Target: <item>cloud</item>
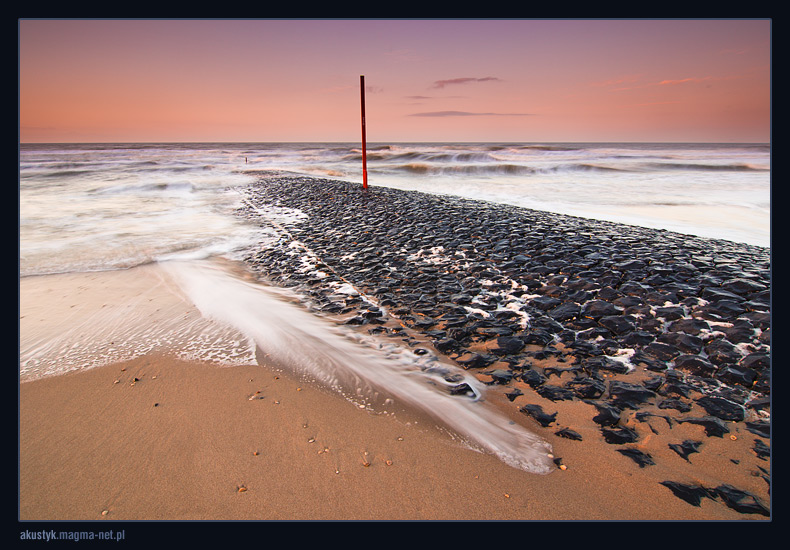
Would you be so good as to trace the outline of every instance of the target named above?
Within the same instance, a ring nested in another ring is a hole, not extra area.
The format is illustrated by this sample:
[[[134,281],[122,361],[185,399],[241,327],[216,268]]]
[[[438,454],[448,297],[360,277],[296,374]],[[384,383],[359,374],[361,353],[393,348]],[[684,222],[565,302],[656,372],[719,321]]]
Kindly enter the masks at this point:
[[[504,113],[484,112],[480,113],[476,112],[458,111],[435,111],[431,112],[414,113],[407,116],[424,117],[455,117],[478,116],[533,116],[528,113]]]
[[[691,82],[701,82],[715,79],[712,77],[699,77],[697,78],[689,78],[670,80],[664,80],[657,83],[657,85],[663,86],[664,85],[673,85],[686,83]]]
[[[698,83],[710,81],[724,80],[728,77],[718,77],[707,76],[703,77],[691,77],[679,79],[666,79],[659,81],[638,84],[639,77],[627,77],[600,82],[591,83],[591,86],[598,87],[609,87],[610,91],[617,92],[628,91],[636,89],[641,89],[659,86],[671,86],[692,83]],[[626,84],[635,84],[630,86]]]
[[[465,84],[475,82],[496,81],[500,81],[500,79],[495,77],[484,77],[480,78],[468,77],[464,77],[462,78],[458,78],[445,80],[441,80],[435,81],[432,87],[435,88],[443,88],[448,85]]]

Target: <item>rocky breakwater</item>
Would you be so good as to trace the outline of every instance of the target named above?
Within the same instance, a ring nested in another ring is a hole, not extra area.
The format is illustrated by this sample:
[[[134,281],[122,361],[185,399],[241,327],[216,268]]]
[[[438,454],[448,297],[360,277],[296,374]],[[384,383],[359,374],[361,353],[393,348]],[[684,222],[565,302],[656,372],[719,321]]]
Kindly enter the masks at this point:
[[[724,481],[708,487],[693,475],[660,483],[694,507],[707,497],[745,514],[770,515],[765,496],[770,494],[770,397],[771,385],[770,250],[760,247],[457,198],[375,187],[363,191],[358,184],[274,173],[244,191],[247,200],[239,215],[258,221],[264,212],[298,211],[298,222],[260,222],[275,231],[275,237],[265,249],[249,253],[246,262],[266,281],[296,289],[313,309],[372,332],[399,338],[416,349],[439,352],[503,391],[516,408],[557,436],[579,442],[597,437],[645,469],[654,468],[658,459],[643,434],[659,434],[676,459],[691,463],[694,453],[704,453],[709,439],[748,437],[754,441],[749,460],[729,458],[749,476],[765,480],[763,497]],[[587,403],[595,433],[570,424],[549,407],[564,401]],[[673,438],[678,426],[697,426],[690,439]]]

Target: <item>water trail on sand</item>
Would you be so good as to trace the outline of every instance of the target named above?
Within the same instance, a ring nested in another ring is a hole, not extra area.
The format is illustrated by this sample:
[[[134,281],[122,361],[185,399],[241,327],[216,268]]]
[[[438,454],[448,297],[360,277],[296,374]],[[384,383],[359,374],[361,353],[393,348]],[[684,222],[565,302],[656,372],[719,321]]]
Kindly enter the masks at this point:
[[[512,467],[535,473],[547,473],[553,469],[548,443],[493,410],[480,399],[485,389],[477,379],[452,365],[426,363],[409,350],[348,329],[316,316],[287,300],[275,289],[238,279],[216,264],[205,262],[168,261],[161,264],[206,318],[234,328],[244,334],[263,352],[298,375],[311,378],[357,402],[389,396],[400,402],[421,410],[480,450],[491,453]],[[475,392],[475,398],[452,394],[450,390],[464,382]]]

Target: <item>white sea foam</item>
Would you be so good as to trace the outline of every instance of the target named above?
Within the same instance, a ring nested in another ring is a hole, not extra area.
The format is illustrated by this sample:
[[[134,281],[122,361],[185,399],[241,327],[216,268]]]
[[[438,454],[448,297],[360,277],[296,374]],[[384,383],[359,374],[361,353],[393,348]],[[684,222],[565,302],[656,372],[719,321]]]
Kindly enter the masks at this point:
[[[478,380],[453,365],[429,363],[408,350],[350,330],[318,317],[282,298],[278,290],[239,280],[214,265],[203,262],[168,262],[162,266],[181,287],[205,318],[240,331],[263,353],[294,370],[295,374],[309,378],[371,408],[385,395],[424,412],[478,449],[492,453],[511,466],[535,473],[548,473],[552,468],[549,443],[497,413],[484,400],[449,394],[447,388],[464,382],[479,396],[484,396],[485,388]],[[451,382],[447,381],[447,374],[455,375]]]

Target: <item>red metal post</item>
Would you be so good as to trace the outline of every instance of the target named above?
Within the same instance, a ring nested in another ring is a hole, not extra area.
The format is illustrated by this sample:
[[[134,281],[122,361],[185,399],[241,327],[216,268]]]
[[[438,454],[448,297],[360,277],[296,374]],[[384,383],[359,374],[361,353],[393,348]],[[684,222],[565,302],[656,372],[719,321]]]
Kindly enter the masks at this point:
[[[363,174],[363,190],[368,188],[367,179],[366,146],[365,107],[365,92],[364,75],[360,75],[361,101],[361,119],[362,141],[362,152]]]

